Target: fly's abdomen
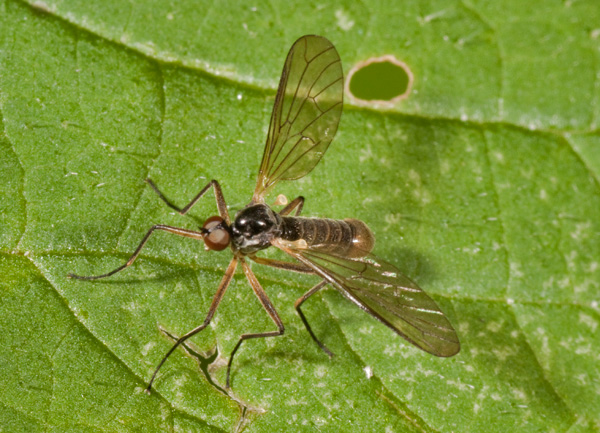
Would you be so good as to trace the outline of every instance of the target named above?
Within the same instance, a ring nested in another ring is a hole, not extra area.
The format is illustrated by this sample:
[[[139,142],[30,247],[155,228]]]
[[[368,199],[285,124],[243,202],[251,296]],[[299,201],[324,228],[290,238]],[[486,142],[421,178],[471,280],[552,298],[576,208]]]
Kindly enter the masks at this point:
[[[348,257],[363,257],[373,249],[375,240],[371,231],[365,223],[359,220],[353,219],[338,220],[319,218],[287,217],[283,217],[281,238],[288,241],[305,241],[307,246],[315,250]]]

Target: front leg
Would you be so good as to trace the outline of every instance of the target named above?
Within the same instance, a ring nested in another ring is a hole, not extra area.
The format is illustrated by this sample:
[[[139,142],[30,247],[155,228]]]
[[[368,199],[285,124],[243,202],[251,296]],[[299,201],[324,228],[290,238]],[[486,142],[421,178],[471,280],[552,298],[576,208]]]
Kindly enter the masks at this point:
[[[136,259],[139,255],[142,249],[155,230],[160,230],[180,236],[187,237],[199,240],[203,240],[203,234],[200,232],[174,227],[163,225],[154,225],[146,234],[143,239],[127,262],[123,265],[105,274],[93,276],[82,276],[71,273],[67,275],[70,278],[84,280],[94,280],[108,277],[129,267]]]
[[[230,219],[222,191],[218,181],[213,179],[183,208],[179,208],[171,203],[158,188],[150,178],[145,180],[168,206],[175,210],[182,215],[185,215],[211,187],[213,187],[218,210],[221,217],[225,220],[228,225],[230,225]]]

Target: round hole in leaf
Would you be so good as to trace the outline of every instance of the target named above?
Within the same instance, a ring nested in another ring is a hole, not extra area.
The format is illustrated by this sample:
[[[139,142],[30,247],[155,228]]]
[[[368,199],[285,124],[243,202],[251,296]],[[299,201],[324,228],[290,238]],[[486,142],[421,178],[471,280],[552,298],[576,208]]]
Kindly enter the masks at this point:
[[[412,73],[406,64],[391,55],[387,55],[381,57],[369,59],[354,66],[349,73],[346,83],[346,89],[353,101],[361,105],[376,105],[380,104],[387,105],[394,104],[400,100],[406,98],[410,92],[412,87],[413,77]]]

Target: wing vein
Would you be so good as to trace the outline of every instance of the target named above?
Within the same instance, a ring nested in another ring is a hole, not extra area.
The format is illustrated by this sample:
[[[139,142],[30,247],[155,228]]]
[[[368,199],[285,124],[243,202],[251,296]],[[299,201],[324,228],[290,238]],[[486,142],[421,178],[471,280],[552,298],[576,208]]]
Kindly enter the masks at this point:
[[[264,202],[264,197],[279,181],[297,179],[309,173],[316,165],[325,153],[337,130],[341,114],[341,105],[343,101],[343,73],[339,56],[333,45],[327,39],[316,36],[303,36],[293,45],[286,59],[276,97],[267,140],[252,201],[256,203]]]

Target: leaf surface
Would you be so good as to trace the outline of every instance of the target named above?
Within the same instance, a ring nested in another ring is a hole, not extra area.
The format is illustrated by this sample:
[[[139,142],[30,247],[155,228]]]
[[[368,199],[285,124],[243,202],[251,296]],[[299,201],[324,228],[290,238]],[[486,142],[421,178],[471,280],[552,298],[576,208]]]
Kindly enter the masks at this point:
[[[404,2],[401,7],[378,1],[289,5],[287,1],[238,7],[238,2],[85,2],[70,0],[36,2],[0,1],[0,298],[0,423],[6,431],[373,431],[595,431],[600,429],[600,338],[600,238],[599,31],[600,13],[595,2]],[[412,95],[390,110],[362,109],[346,104],[336,139],[319,165],[305,179],[279,184],[276,193],[306,196],[304,215],[363,219],[377,235],[375,253],[406,273],[435,298],[457,330],[463,350],[455,357],[441,360],[416,349],[332,290],[315,295],[303,307],[316,334],[338,355],[331,360],[314,345],[294,311],[293,302],[319,280],[256,266],[254,270],[287,326],[283,337],[245,343],[233,362],[233,394],[224,394],[225,363],[240,334],[275,329],[241,274],[237,274],[210,327],[167,360],[151,397],[142,392],[154,369],[172,342],[161,329],[176,337],[201,324],[230,255],[206,252],[196,241],[156,233],[134,266],[110,279],[92,282],[67,280],[66,273],[101,274],[124,263],[153,223],[194,229],[217,210],[209,195],[184,218],[165,206],[143,180],[149,176],[175,204],[183,206],[211,179],[219,179],[232,212],[243,207],[251,198],[282,63],[292,42],[305,33],[329,37],[339,51],[345,71],[368,57],[392,54],[407,63],[416,77]]]

